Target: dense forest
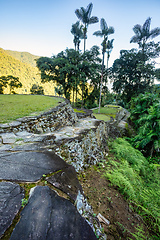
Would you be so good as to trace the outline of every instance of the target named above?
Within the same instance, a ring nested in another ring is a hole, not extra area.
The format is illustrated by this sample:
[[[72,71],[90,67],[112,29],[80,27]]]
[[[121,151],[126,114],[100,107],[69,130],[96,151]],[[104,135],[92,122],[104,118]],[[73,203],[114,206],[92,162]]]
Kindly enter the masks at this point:
[[[0,77],[3,76],[12,76],[16,79],[18,77],[20,82],[22,83],[22,87],[16,89],[16,93],[21,94],[30,94],[30,90],[34,84],[43,86],[44,92],[47,95],[54,95],[55,91],[54,89],[54,85],[50,83],[42,84],[41,82],[41,78],[38,70],[35,66],[36,62],[35,63],[35,59],[39,57],[33,55],[29,53],[23,53],[14,51],[4,50],[0,47],[0,63],[1,61],[0,68]],[[8,88],[4,88],[4,93],[9,93],[9,86]]]

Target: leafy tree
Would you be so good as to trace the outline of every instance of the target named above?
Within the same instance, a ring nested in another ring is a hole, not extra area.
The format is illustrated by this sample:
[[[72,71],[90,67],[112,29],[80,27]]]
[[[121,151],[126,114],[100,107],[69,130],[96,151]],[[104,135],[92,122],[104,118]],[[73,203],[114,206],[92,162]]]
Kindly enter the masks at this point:
[[[99,57],[100,54],[98,46],[93,46],[90,51],[86,51],[83,55],[82,53],[82,62],[80,66],[79,65],[80,73],[80,80],[81,78],[80,84],[82,92],[82,107],[83,105],[83,92],[89,91],[88,90],[87,84],[89,84],[89,88],[92,89],[94,89],[90,92],[89,96],[88,94],[84,94],[84,103],[88,105],[89,106],[94,105],[94,101],[98,98],[100,87],[100,76],[101,68],[100,63],[101,65],[101,60]]]
[[[82,27],[84,42],[84,53],[86,49],[86,44],[87,34],[88,26],[91,24],[97,23],[99,21],[98,18],[99,17],[93,16],[91,18],[91,13],[93,8],[93,4],[91,3],[87,6],[86,10],[84,7],[79,8],[81,9],[77,9],[76,8],[75,13],[79,20],[81,20],[83,24],[83,29]]]
[[[113,64],[113,66],[111,70],[111,77],[113,81],[113,89],[116,93],[121,95],[122,99],[125,103],[129,102],[133,96],[136,96],[141,93],[146,93],[144,92],[149,91],[152,87],[154,80],[154,67],[153,65],[148,63],[144,64],[142,64],[142,53],[134,49],[130,49],[132,50],[122,50],[120,53],[120,58],[115,60]]]
[[[159,68],[155,70],[155,76],[159,82],[160,80],[160,68]]]
[[[134,124],[137,134],[131,141],[134,146],[142,151],[143,151],[144,154],[148,155],[148,154],[152,156],[154,152],[155,151],[160,152],[160,102],[158,96],[153,93],[144,93],[146,94],[141,94],[137,97],[132,99],[130,109],[131,115],[130,117]]]
[[[55,82],[60,86],[62,86],[65,97],[69,100],[70,100],[71,89],[73,91],[77,89],[78,84],[77,79],[78,81],[78,69],[77,64],[80,60],[80,54],[79,52],[72,49],[68,49],[64,52],[61,52],[55,56],[51,58],[49,58],[43,57],[37,60],[37,66],[41,72],[41,76],[42,82],[47,82],[51,81]]]
[[[81,94],[82,100],[82,105],[89,94],[89,84],[93,84],[94,81],[98,81],[97,77],[99,78],[100,65],[101,59],[97,56],[99,55],[98,46],[93,46],[90,51],[87,51],[83,54],[73,49],[68,49],[64,52],[62,52],[51,58],[42,57],[37,60],[37,66],[41,72],[42,82],[52,81],[57,83],[57,85],[62,87],[62,90],[66,98],[70,100],[72,92],[73,100],[73,104],[76,100],[77,103],[77,93]],[[75,97],[76,94],[76,99]]]
[[[15,94],[14,88],[20,88],[22,87],[22,83],[20,82],[18,77],[15,77],[11,75],[7,75],[9,76],[1,76],[0,79],[0,93],[3,94],[4,87],[5,89],[8,85],[10,89],[10,94]]]
[[[106,22],[104,18],[102,18],[100,22],[101,32],[100,30],[93,33],[93,35],[103,37],[102,48],[102,57],[103,55],[102,61],[102,65],[101,80],[100,94],[99,101],[99,112],[100,114],[101,99],[102,87],[103,81],[104,65],[104,58],[107,47],[107,43],[108,35],[113,34],[114,32],[114,28],[112,27],[108,27]]]
[[[44,95],[44,91],[43,87],[38,85],[39,84],[33,84],[30,90],[31,94],[40,95]]]
[[[80,27],[80,22],[78,21],[74,24],[72,24],[72,27],[71,32],[74,36],[74,40],[73,41],[75,46],[75,50],[78,50],[79,52],[80,40],[81,39],[83,39],[82,24]]]
[[[62,86],[61,85],[56,87],[55,88],[55,92],[60,96],[62,96],[64,94]]]
[[[0,79],[0,94],[3,94],[4,87],[5,89],[7,86],[7,78],[5,76],[1,76]]]

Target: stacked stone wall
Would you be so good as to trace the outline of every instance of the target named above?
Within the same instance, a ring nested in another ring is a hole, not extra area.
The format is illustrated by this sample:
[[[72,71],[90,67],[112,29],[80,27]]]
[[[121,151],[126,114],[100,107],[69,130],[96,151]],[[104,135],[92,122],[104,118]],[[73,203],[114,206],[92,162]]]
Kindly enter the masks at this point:
[[[37,116],[32,116],[24,117],[20,118],[13,122],[4,124],[0,124],[0,133],[12,132],[16,133],[17,132],[26,130],[26,131],[34,133],[52,132],[64,126],[70,126],[77,122],[78,118],[76,114],[69,103],[66,101],[64,101],[56,107],[46,112],[41,113]]]

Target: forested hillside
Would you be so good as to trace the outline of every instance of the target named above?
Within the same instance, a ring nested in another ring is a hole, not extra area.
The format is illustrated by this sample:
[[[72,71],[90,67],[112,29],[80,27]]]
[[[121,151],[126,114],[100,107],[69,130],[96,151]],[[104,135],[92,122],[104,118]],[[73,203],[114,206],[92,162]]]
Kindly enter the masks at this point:
[[[24,63],[30,64],[32,67],[36,67],[36,62],[35,60],[39,58],[39,56],[33,55],[27,52],[22,52],[7,50],[5,50],[6,53],[11,56],[19,60]]]
[[[30,94],[30,90],[33,84],[37,84],[41,85],[44,89],[44,93],[47,95],[53,95],[55,94],[54,90],[54,86],[53,83],[49,83],[41,84],[41,78],[37,68],[33,66],[35,61],[34,60],[36,56],[32,55],[28,53],[15,52],[7,50],[2,50],[4,49],[0,48],[0,76],[4,76],[11,75],[15,77],[19,77],[19,80],[22,84],[22,88],[16,89],[16,92],[20,94]],[[3,93],[9,93],[9,89],[5,89]]]

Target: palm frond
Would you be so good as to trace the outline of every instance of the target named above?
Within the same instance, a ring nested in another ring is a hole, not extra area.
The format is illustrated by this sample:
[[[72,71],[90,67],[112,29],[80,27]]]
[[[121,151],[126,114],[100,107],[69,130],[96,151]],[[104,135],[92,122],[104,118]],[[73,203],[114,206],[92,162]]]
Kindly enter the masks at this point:
[[[152,39],[160,35],[160,28],[159,27],[152,29],[150,32],[150,36]]]
[[[89,19],[89,24],[93,24],[98,22],[99,21],[98,17],[94,16]]]
[[[103,35],[101,31],[99,30],[95,32],[94,31],[93,35],[102,37]]]
[[[135,35],[131,38],[130,43],[136,43],[140,41],[140,37],[136,35]]]
[[[81,9],[79,9],[81,10],[77,9],[76,8],[75,13],[78,19],[80,19],[82,22],[83,18],[83,17]]]
[[[109,27],[108,30],[108,35],[111,34],[113,34],[115,31],[113,27]]]
[[[144,33],[148,33],[149,34],[150,29],[151,19],[152,18],[148,17],[143,25],[142,30]]]
[[[113,43],[114,39],[110,39],[112,40],[108,40],[106,46],[107,49],[109,50],[113,48]]]
[[[92,10],[93,8],[93,4],[91,3],[87,6],[86,10],[86,14],[90,20]]]
[[[142,32],[142,26],[140,24],[136,24],[133,28],[134,33],[138,36],[141,36]]]
[[[102,31],[108,29],[107,23],[106,22],[104,18],[102,18],[100,22],[100,26]]]

